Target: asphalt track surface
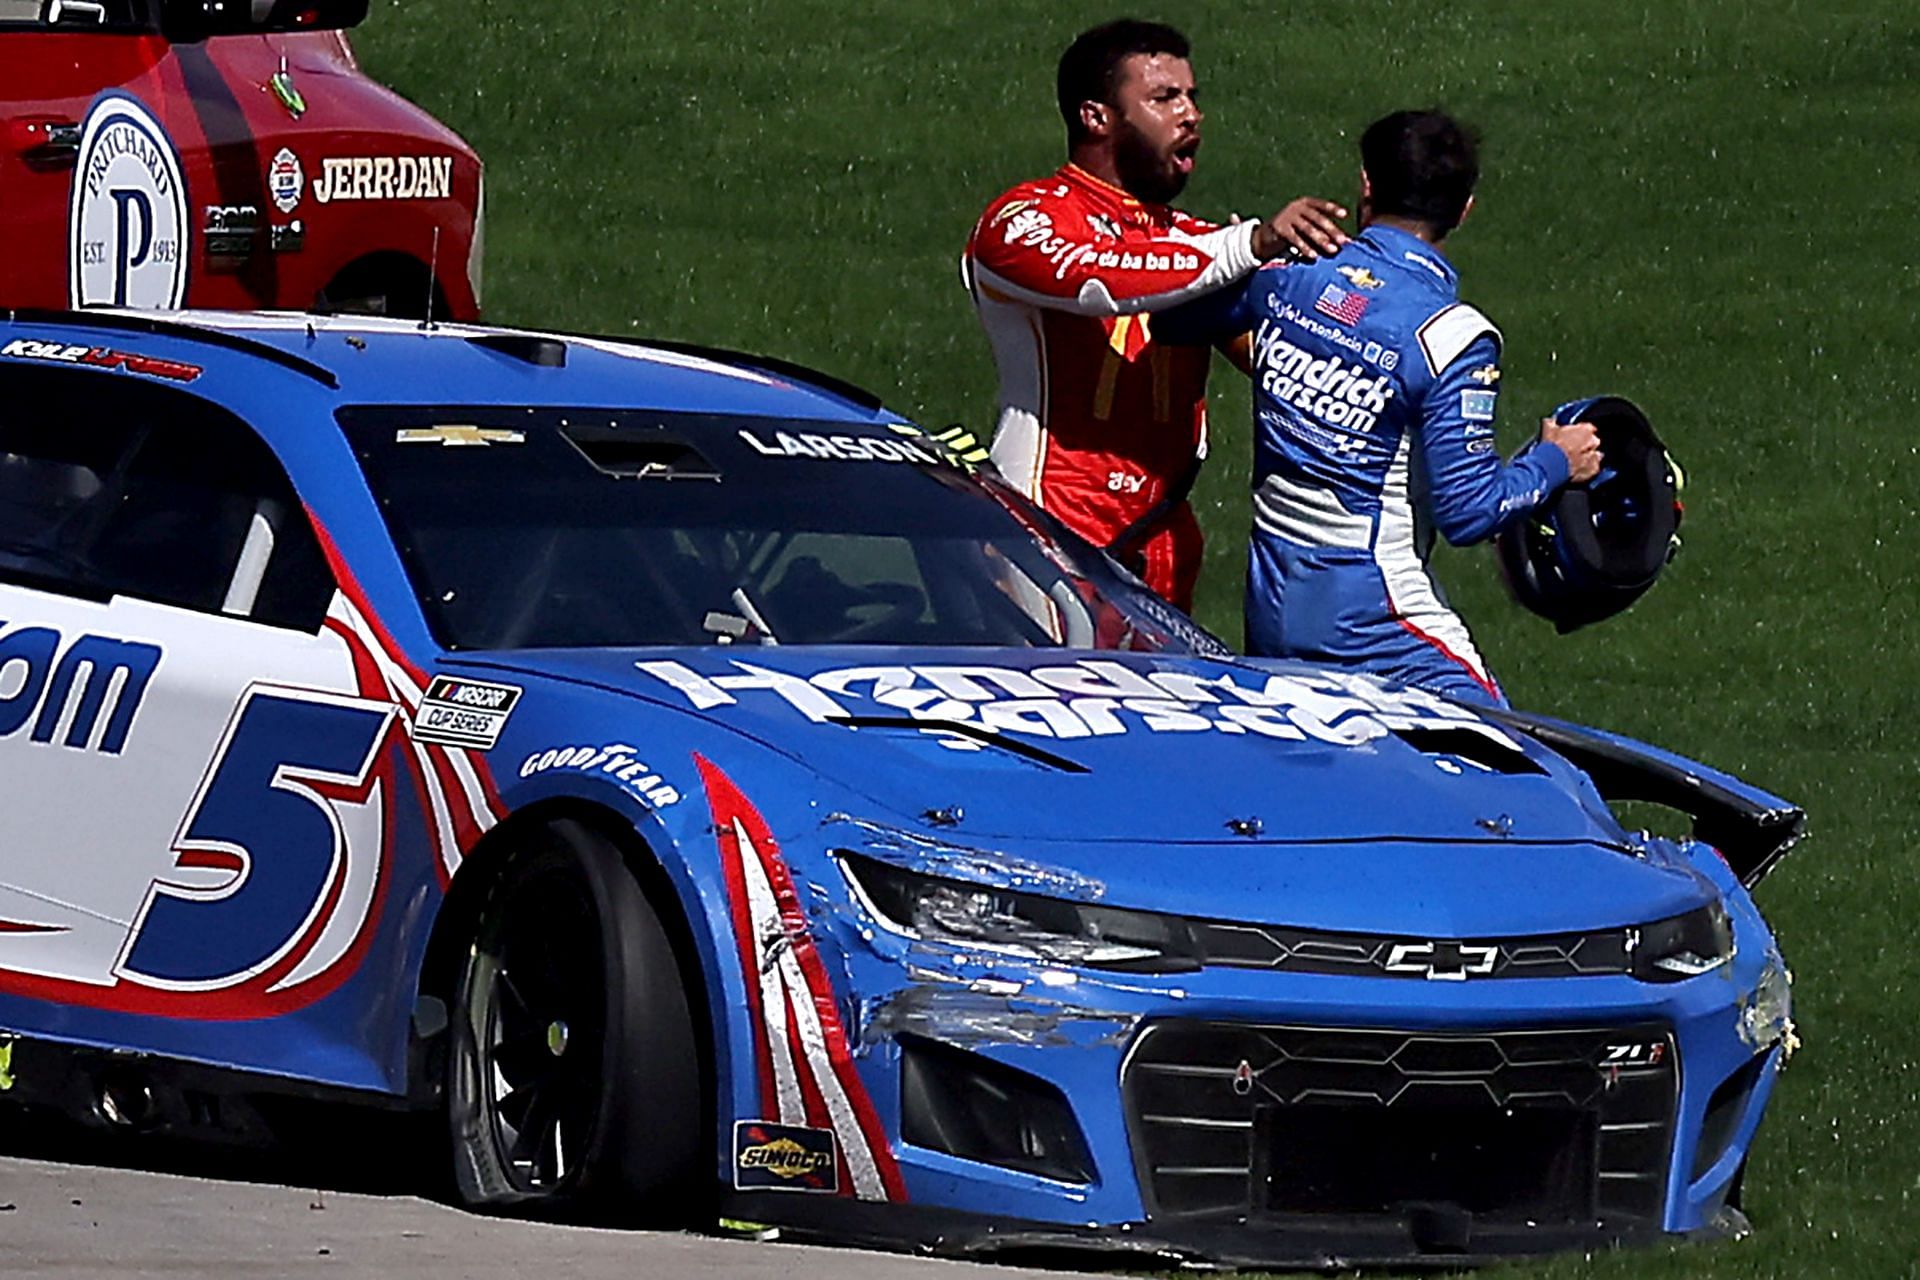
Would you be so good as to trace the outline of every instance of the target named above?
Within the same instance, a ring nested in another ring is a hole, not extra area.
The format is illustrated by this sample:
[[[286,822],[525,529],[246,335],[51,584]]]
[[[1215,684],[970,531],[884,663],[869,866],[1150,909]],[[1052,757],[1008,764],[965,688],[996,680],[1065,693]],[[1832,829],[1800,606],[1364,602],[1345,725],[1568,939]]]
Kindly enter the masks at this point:
[[[575,1280],[724,1277],[746,1280],[864,1280],[897,1277],[922,1280],[966,1280],[1062,1274],[871,1252],[665,1233],[578,1228],[484,1218],[416,1197],[313,1190],[281,1184],[214,1180],[190,1175],[0,1156],[0,1268],[7,1276],[94,1277],[408,1277],[552,1276]]]

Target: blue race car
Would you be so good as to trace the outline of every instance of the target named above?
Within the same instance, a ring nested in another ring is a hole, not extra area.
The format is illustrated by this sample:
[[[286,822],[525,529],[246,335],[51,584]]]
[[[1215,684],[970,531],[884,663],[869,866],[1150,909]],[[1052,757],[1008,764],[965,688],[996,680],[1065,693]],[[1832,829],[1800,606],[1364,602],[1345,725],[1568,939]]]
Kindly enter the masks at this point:
[[[1799,835],[1801,813],[1776,797],[1648,746],[1544,718],[1481,710],[1306,664],[1241,659],[1002,484],[856,389],[782,363],[679,346],[357,318],[0,314],[0,1089],[119,1129],[247,1140],[266,1134],[278,1099],[315,1098],[408,1114],[440,1112],[457,1196],[481,1210],[711,1224],[720,1215],[832,1239],[972,1253],[1031,1246],[1131,1250],[1219,1263],[1434,1262],[1742,1229],[1740,1175],[1792,1037],[1786,965],[1747,891]],[[1694,819],[1685,840],[1625,830],[1606,801],[1653,801]]]

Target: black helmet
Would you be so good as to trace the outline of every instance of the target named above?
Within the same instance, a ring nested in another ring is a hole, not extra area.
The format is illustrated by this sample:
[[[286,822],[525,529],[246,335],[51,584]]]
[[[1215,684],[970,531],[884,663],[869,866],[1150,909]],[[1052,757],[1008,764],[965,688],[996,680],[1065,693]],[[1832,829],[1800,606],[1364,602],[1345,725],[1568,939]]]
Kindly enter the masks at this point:
[[[1561,405],[1552,416],[1559,423],[1589,422],[1597,428],[1602,456],[1601,471],[1587,483],[1566,485],[1544,505],[1503,529],[1496,537],[1497,553],[1510,590],[1520,604],[1553,622],[1561,635],[1623,611],[1650,587],[1679,548],[1681,472],[1638,407],[1622,397],[1602,395]]]

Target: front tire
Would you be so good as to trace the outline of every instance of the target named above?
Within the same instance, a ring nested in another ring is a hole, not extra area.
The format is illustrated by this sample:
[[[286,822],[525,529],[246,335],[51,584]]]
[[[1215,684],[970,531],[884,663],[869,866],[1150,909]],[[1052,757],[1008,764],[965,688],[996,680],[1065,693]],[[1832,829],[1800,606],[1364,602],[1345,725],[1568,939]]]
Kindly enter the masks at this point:
[[[661,920],[615,846],[582,823],[564,819],[521,836],[480,905],[451,1011],[447,1100],[456,1188],[467,1205],[491,1211],[679,1223],[693,1209],[700,1177],[703,1102],[699,1056],[683,976]]]

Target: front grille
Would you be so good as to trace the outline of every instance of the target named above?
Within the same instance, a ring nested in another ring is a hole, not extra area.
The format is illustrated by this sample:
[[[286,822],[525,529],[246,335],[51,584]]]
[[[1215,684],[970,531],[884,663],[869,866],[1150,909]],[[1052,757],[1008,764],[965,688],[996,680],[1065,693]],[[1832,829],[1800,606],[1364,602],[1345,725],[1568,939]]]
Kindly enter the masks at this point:
[[[1631,973],[1629,931],[1623,928],[1591,932],[1453,941],[1298,929],[1194,920],[1188,922],[1202,964],[1212,966],[1270,969],[1288,972],[1456,980],[1468,978],[1570,977]]]
[[[1149,1217],[1158,1220],[1252,1221],[1281,1225],[1334,1218],[1404,1220],[1438,1211],[1468,1220],[1474,1228],[1552,1223],[1620,1228],[1661,1221],[1680,1077],[1672,1037],[1664,1026],[1469,1033],[1164,1022],[1143,1031],[1122,1074],[1128,1124]]]

